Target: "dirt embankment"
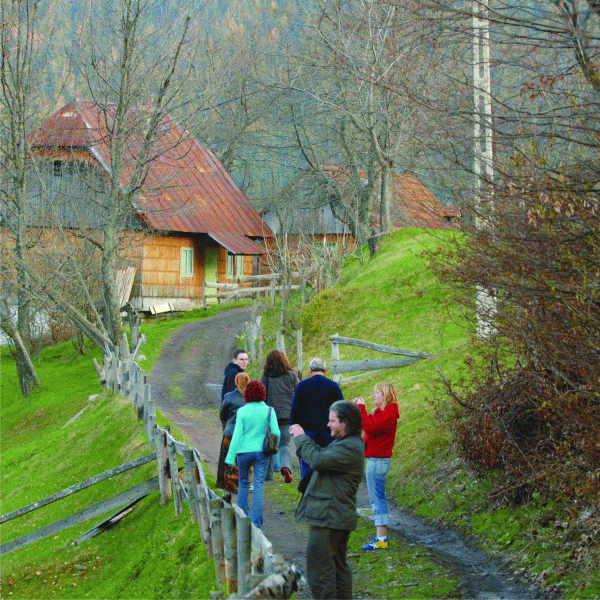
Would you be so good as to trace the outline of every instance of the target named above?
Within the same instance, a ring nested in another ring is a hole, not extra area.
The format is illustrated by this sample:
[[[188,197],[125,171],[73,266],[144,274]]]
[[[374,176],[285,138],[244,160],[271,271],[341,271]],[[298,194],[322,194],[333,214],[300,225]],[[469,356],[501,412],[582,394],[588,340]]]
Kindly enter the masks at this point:
[[[250,315],[248,310],[237,309],[221,313],[213,318],[185,325],[170,338],[150,375],[153,396],[165,416],[185,433],[212,470],[216,470],[221,438],[221,426],[215,409],[220,406],[220,391],[224,368],[238,344],[237,337]],[[453,531],[437,527],[394,506],[391,510],[390,536],[401,536],[433,552],[462,578],[459,593],[462,598],[485,599],[533,599],[538,597],[536,589],[519,585],[497,560],[472,547]],[[293,511],[285,508],[266,491],[264,503],[265,519],[263,530],[278,552],[290,563],[294,563],[303,569],[305,563],[306,529],[293,521]],[[364,484],[359,491],[359,507],[370,507]],[[300,590],[297,598],[311,598],[308,590]]]

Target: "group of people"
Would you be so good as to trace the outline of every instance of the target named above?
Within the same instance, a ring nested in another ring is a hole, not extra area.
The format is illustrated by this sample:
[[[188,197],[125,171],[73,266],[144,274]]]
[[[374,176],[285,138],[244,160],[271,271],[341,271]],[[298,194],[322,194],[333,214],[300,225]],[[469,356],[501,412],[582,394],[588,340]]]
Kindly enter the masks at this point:
[[[274,472],[280,472],[287,484],[293,482],[293,467],[289,444],[293,435],[300,468],[299,490],[303,493],[294,518],[309,525],[307,552],[307,578],[314,598],[352,598],[352,575],[346,559],[348,539],[357,524],[357,492],[364,475],[374,515],[375,535],[373,540],[363,546],[363,550],[380,550],[388,547],[387,531],[389,516],[385,490],[386,477],[390,468],[399,415],[396,392],[390,383],[380,383],[374,386],[373,397],[375,408],[369,413],[362,398],[346,401],[339,385],[326,376],[326,362],[320,358],[313,358],[309,363],[310,376],[300,382],[283,351],[274,350],[267,356],[261,381],[251,381],[245,370],[248,364],[248,353],[237,349],[232,361],[225,369],[220,415],[223,426],[223,439],[217,474],[217,486],[238,494],[238,505],[258,528],[263,525],[263,499],[264,481]],[[263,453],[263,444],[268,428],[278,438],[279,450],[272,458]],[[251,470],[253,490],[252,507],[248,508]]]

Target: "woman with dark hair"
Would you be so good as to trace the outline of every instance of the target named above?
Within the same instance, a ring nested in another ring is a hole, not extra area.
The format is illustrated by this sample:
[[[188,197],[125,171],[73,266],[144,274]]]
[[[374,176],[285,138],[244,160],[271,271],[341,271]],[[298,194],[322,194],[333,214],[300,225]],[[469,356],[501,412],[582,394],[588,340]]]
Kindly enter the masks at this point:
[[[217,469],[217,476],[216,487],[225,489],[231,493],[236,493],[238,488],[238,470],[236,466],[225,465],[225,459],[233,433],[238,409],[245,404],[244,397],[244,391],[250,379],[249,375],[244,372],[238,372],[234,378],[236,389],[225,394],[222,403],[220,410],[220,418],[223,428],[223,435],[220,454]]]
[[[261,381],[265,387],[267,392],[266,403],[275,410],[281,434],[278,454],[273,457],[273,470],[281,472],[286,483],[291,483],[293,479],[292,474],[292,459],[289,449],[290,436],[289,429],[291,407],[295,388],[298,382],[298,377],[293,370],[285,353],[278,350],[273,350],[267,356]]]
[[[258,381],[250,381],[246,387],[244,394],[245,405],[238,409],[233,434],[227,455],[225,459],[226,464],[233,465],[237,462],[239,473],[238,505],[250,518],[255,525],[260,528],[263,522],[263,494],[264,484],[269,464],[269,457],[263,453],[263,447],[268,425],[279,442],[280,432],[274,410],[265,403],[266,391],[262,383]],[[248,509],[248,496],[250,480],[250,469],[253,465],[253,501],[250,513]]]

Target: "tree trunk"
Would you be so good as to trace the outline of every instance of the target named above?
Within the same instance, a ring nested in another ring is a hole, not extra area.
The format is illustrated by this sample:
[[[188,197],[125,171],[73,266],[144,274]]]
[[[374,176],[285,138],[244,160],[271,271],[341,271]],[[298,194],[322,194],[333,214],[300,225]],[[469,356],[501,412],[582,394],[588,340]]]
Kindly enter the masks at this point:
[[[113,343],[117,345],[121,339],[122,333],[122,327],[120,315],[120,310],[116,280],[116,266],[118,242],[118,233],[116,224],[113,222],[106,226],[104,232],[104,249],[102,257],[102,274],[104,297],[104,322],[108,335]]]
[[[382,164],[381,179],[381,201],[380,216],[381,230],[383,233],[387,233],[393,230],[393,222],[391,216],[391,206],[394,192],[393,179],[393,163],[387,161]]]

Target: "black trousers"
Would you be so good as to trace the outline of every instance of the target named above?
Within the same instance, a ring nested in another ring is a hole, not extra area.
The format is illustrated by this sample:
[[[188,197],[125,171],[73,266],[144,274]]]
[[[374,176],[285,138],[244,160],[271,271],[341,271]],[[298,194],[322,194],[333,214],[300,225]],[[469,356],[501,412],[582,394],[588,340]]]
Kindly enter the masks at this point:
[[[347,561],[347,547],[350,531],[310,526],[308,538],[306,565],[308,582],[314,599],[352,599],[352,574]]]

